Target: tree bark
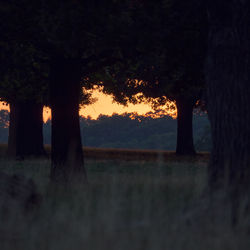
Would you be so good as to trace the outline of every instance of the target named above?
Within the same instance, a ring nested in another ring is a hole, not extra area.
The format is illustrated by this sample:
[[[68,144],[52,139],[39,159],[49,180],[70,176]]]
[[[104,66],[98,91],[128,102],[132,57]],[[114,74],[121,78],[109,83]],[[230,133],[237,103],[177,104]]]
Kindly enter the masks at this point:
[[[209,185],[212,192],[221,188],[226,190],[226,194],[230,196],[232,207],[232,216],[234,225],[237,220],[240,197],[250,191],[250,97],[250,36],[249,27],[250,23],[249,14],[250,9],[249,5],[249,1],[238,1],[234,0],[222,1],[217,1],[213,0],[208,3],[210,28],[206,74],[208,103],[208,113],[211,124],[212,136],[212,146],[211,159],[209,167]]]
[[[176,154],[181,155],[193,155],[195,154],[195,150],[193,140],[193,127],[192,123],[193,117],[193,113],[194,101],[190,99],[185,99],[185,97],[183,98],[178,98],[176,101],[178,115],[177,116],[177,139]]]
[[[79,119],[79,105],[80,91],[81,69],[79,60],[56,57],[52,60],[50,82],[51,105],[52,111],[52,138],[51,143],[52,153],[51,180],[54,182],[60,182],[64,184],[71,184],[76,181],[84,182],[86,178],[86,174],[84,166],[83,150],[82,149]]]
[[[30,156],[40,157],[41,156],[45,156],[45,152],[43,144],[43,105],[37,103],[33,101],[28,101],[24,102],[14,102],[10,104],[10,123],[9,127],[8,150],[8,156],[12,158],[22,158]]]

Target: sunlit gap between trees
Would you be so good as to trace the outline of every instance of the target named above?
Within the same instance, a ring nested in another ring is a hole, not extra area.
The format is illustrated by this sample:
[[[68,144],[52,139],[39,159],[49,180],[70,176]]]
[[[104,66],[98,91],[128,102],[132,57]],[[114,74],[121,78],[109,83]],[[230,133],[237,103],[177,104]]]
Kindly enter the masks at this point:
[[[131,118],[132,119],[136,119],[138,115],[148,117],[155,119],[160,118],[167,115],[175,119],[177,118],[177,112],[176,105],[174,101],[167,101],[165,105],[160,106],[154,110],[150,104],[143,103],[133,104],[132,103],[125,106],[114,102],[112,96],[103,93],[97,89],[93,91],[92,96],[94,103],[87,105],[81,105],[79,112],[80,116],[85,117],[89,117],[92,119],[97,119],[100,115],[104,115],[111,116],[115,113],[121,115],[125,113],[129,113]],[[43,112],[43,117],[45,123],[51,118],[51,109],[48,107],[44,107]],[[9,110],[9,105],[3,102],[0,102],[0,110]]]

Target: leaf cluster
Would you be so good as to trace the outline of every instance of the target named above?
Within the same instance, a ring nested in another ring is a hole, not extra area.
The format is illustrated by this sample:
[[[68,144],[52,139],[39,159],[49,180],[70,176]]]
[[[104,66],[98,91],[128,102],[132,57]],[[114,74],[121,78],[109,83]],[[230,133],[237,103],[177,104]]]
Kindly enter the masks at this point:
[[[133,29],[131,38],[133,42],[133,56],[125,57],[122,63],[106,68],[105,72],[107,76],[106,86],[107,92],[114,94],[115,100],[121,103],[134,102],[140,102],[142,94],[150,101],[158,100],[161,104],[167,99],[175,100],[179,98],[184,98],[199,99],[204,85],[204,66],[207,47],[207,23],[206,10],[203,1],[193,0],[189,1],[181,0],[164,0],[155,2],[150,0],[142,1],[132,10]],[[124,54],[129,55],[129,52]]]

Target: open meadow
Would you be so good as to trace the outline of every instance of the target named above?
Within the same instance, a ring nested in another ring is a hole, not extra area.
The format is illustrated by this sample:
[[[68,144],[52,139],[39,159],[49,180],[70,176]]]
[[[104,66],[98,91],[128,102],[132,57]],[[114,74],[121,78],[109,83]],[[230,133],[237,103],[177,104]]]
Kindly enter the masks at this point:
[[[248,249],[250,241],[242,228],[232,231],[229,220],[227,220],[227,211],[222,211],[220,220],[209,213],[208,203],[205,199],[207,171],[207,163],[208,157],[188,158],[181,158],[177,163],[172,152],[172,160],[168,161],[159,156],[157,160],[125,160],[112,158],[100,159],[87,158],[85,164],[88,175],[88,184],[74,189],[56,188],[49,183],[50,165],[49,159],[32,159],[24,161],[10,161],[3,158],[0,162],[0,171],[11,174],[19,174],[33,179],[43,197],[40,207],[28,215],[24,215],[17,209],[10,209],[8,216],[1,214],[0,237],[1,250],[34,250],[67,250],[71,249],[102,250],[110,249],[118,250],[122,249],[151,250],[184,249],[197,250],[223,250]]]

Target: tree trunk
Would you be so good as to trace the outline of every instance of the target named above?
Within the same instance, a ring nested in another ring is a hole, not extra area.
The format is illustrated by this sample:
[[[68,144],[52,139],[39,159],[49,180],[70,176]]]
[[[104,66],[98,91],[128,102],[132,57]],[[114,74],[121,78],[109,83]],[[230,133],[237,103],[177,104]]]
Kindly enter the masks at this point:
[[[212,146],[211,161],[209,167],[209,184],[212,191],[222,187],[226,190],[226,194],[230,197],[232,206],[233,223],[236,223],[238,215],[239,200],[241,196],[249,192],[250,184],[250,80],[250,53],[249,10],[249,1],[237,1],[233,0],[225,1],[216,1],[214,0],[209,2],[209,14],[210,28],[208,53],[206,74],[208,103],[208,113],[211,124],[213,148]]]
[[[26,102],[14,102],[10,104],[10,124],[9,128],[8,149],[8,156],[15,158],[21,158],[29,156],[33,156],[37,157],[46,155],[43,144],[43,104],[38,104],[32,101],[28,101]]]
[[[177,118],[177,139],[176,154],[183,155],[194,155],[195,153],[194,145],[193,140],[193,125],[192,127],[193,111],[194,101],[192,100],[187,99],[183,98],[180,98],[176,100],[176,102],[178,115]]]
[[[86,177],[81,140],[79,118],[79,105],[81,70],[79,61],[77,60],[61,58],[55,58],[52,60],[51,71],[50,87],[52,116],[52,138],[51,142],[52,154],[51,181],[56,182],[67,183],[71,184],[77,180],[78,181],[83,182]]]

